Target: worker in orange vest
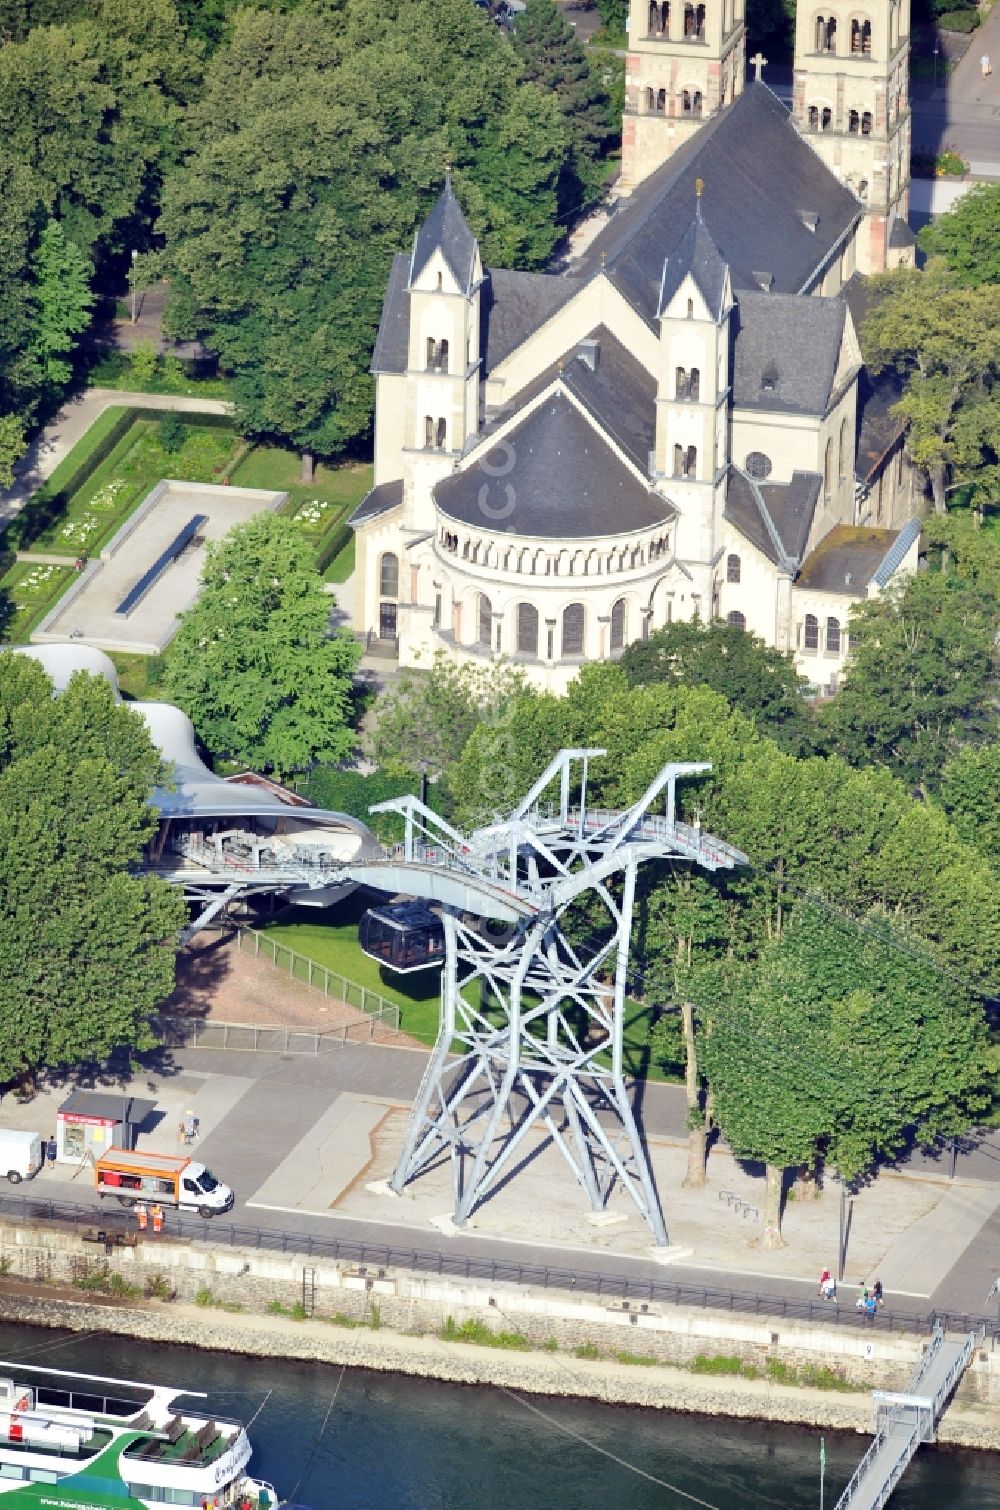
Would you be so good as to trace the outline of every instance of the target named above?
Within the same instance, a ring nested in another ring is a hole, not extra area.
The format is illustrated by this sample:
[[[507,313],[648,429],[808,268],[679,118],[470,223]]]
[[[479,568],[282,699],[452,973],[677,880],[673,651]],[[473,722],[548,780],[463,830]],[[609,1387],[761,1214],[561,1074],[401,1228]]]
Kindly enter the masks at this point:
[[[148,1224],[148,1209],[144,1202],[140,1201],[135,1205],[135,1213],[138,1227],[141,1232],[145,1232]]]
[[[162,1233],[164,1221],[164,1215],[163,1208],[157,1204],[152,1207],[150,1212],[154,1234],[158,1234]]]

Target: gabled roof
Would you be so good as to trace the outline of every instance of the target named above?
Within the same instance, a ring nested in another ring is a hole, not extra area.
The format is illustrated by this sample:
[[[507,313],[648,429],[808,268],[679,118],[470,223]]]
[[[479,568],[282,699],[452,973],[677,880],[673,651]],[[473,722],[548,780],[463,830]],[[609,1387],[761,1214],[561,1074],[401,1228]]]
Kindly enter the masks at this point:
[[[352,527],[356,527],[398,507],[402,502],[404,485],[402,479],[396,479],[373,487],[364,497],[346,521]]]
[[[672,507],[642,479],[570,397],[558,380],[549,394],[517,424],[504,432],[502,447],[484,443],[465,467],[434,485],[434,497],[440,512],[452,520],[519,536],[573,540],[627,533],[661,524],[673,515]]]
[[[817,473],[794,472],[788,484],[758,484],[735,464],[730,470],[724,515],[750,543],[782,570],[793,570],[801,561],[815,512],[822,481]]]
[[[686,276],[690,274],[703,298],[712,317],[717,321],[721,318],[726,287],[727,267],[699,213],[692,221],[676,249],[664,262],[657,315],[662,315]]]
[[[737,289],[757,289],[760,285],[754,271],[770,274],[776,292],[798,292],[809,285],[819,267],[863,209],[797,131],[787,111],[764,84],[754,83],[709,121],[624,201],[589,249],[580,271],[595,271],[604,253],[606,271],[621,293],[652,326],[656,317],[664,258],[675,252],[690,223],[697,178],[705,181],[700,212]]]
[[[410,303],[408,285],[410,258],[404,253],[394,255],[382,308],[381,317],[370,367],[371,373],[404,373],[407,367],[408,357]]]
[[[830,400],[844,331],[847,305],[841,299],[744,291],[738,295],[733,367],[733,402],[738,406],[814,415],[824,415]]]
[[[477,243],[453,191],[449,173],[446,177],[445,187],[426,219],[416,233],[409,272],[408,285],[412,286],[434,253],[439,249],[462,292],[468,294],[472,289],[477,247]]]
[[[874,376],[867,367],[863,367],[858,382],[858,430],[856,450],[856,474],[866,482],[878,468],[885,455],[895,444],[906,428],[906,423],[892,411],[903,395],[906,385],[902,375],[890,366]],[[849,306],[854,324],[859,329],[866,316],[874,308],[879,296],[875,294],[868,279],[856,274],[844,287],[843,296]]]
[[[536,333],[539,327],[581,290],[584,281],[574,277],[562,277],[550,274],[491,269],[486,273],[481,294],[481,331],[480,346],[484,373],[490,373],[513,351]]]
[[[840,525],[833,528],[818,544],[803,564],[795,586],[862,598],[898,539],[897,531]]]
[[[871,583],[881,588],[887,586],[892,577],[901,565],[909,551],[920,537],[922,526],[920,519],[913,517],[902,528],[872,576]]]

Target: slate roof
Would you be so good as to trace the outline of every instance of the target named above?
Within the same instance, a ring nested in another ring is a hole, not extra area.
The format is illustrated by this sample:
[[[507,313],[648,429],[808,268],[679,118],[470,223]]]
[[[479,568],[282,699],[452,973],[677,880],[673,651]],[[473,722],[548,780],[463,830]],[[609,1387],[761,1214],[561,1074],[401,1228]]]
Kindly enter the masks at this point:
[[[409,272],[409,285],[413,284],[436,250],[440,250],[460,289],[467,294],[471,291],[476,257],[477,243],[453,191],[449,174],[446,178],[445,187],[426,219],[416,233]]]
[[[604,252],[607,273],[625,297],[651,325],[656,318],[664,259],[675,252],[689,225],[695,201],[695,179],[705,180],[700,213],[737,289],[759,289],[755,270],[770,273],[776,292],[802,291],[841,236],[862,213],[861,206],[796,130],[786,109],[763,83],[753,83],[729,106],[719,112],[631,194],[592,243],[580,271],[596,271]],[[818,216],[815,231],[809,230],[802,216]]]
[[[864,597],[868,586],[897,539],[897,531],[840,525],[831,530],[808,556],[796,581],[797,587],[833,592],[856,598]]]
[[[671,506],[638,477],[559,385],[504,436],[504,446],[491,447],[488,442],[477,450],[477,459],[433,487],[438,510],[449,518],[483,528],[491,527],[521,536],[570,540],[628,533],[665,522],[672,514]],[[499,476],[497,469],[513,457],[513,467]],[[507,501],[513,499],[513,509],[506,511]]]
[[[905,381],[895,369],[889,368],[874,376],[866,366],[860,374],[858,386],[858,429],[856,449],[856,474],[866,482],[906,428],[906,423],[892,413],[892,408],[904,394]],[[856,274],[844,288],[843,295],[850,309],[855,325],[859,328],[866,315],[873,308],[874,297],[868,280]]]
[[[722,316],[726,282],[726,265],[699,213],[692,221],[676,249],[664,262],[657,314],[662,314],[686,276],[690,274],[705,301],[708,310],[717,321]]]
[[[905,524],[874,573],[871,580],[879,587],[884,588],[902,563],[911,547],[920,537],[922,526],[921,521],[914,516]]]
[[[738,295],[733,360],[733,402],[738,406],[814,415],[824,415],[830,399],[844,330],[846,310],[843,300],[746,291]]]
[[[346,522],[353,527],[365,523],[399,506],[402,502],[404,485],[401,478],[375,486],[364,497]]]
[[[758,549],[776,565],[785,570],[793,569],[801,560],[812,523],[822,483],[819,474],[796,471],[788,484],[758,484],[737,466],[731,466],[724,515]]]
[[[481,321],[480,344],[484,372],[488,373],[538,330],[540,326],[580,290],[585,280],[548,274],[492,269],[487,274],[481,294]]]
[[[408,284],[410,257],[401,253],[394,256],[382,308],[381,317],[370,368],[373,373],[404,373],[407,367],[409,330],[409,297]]]
[[[491,414],[488,429],[504,425],[520,410],[526,407],[559,376],[566,391],[570,391],[643,473],[648,471],[650,453],[655,445],[655,414],[656,380],[606,326],[597,326],[518,392],[513,401]],[[593,368],[581,355],[588,344],[596,346],[596,363]]]

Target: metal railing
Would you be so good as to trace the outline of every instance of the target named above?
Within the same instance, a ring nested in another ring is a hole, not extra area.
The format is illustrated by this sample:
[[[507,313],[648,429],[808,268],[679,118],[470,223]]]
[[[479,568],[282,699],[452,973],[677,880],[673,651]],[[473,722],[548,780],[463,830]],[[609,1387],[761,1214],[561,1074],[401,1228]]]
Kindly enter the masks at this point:
[[[388,1271],[392,1269],[559,1291],[613,1301],[682,1306],[770,1318],[787,1318],[857,1330],[870,1330],[873,1324],[854,1308],[727,1289],[669,1282],[657,1278],[569,1269],[396,1245],[384,1245],[227,1223],[216,1217],[209,1221],[168,1211],[164,1236],[209,1246],[234,1247],[288,1253]],[[134,1216],[120,1208],[41,1200],[33,1197],[0,1195],[0,1219],[102,1228],[109,1233],[134,1230]],[[878,1316],[876,1331],[924,1336],[938,1325],[946,1330],[980,1331],[984,1338],[1000,1338],[1000,1322],[983,1317],[936,1311],[910,1314],[882,1310]]]
[[[327,998],[333,997],[377,1020],[388,1023],[399,1032],[401,1012],[399,1004],[356,981],[299,953],[287,945],[256,930],[240,927],[237,931],[237,948],[242,952],[252,952],[255,958],[266,957],[276,968],[284,969],[286,960],[288,976],[324,993]],[[251,950],[250,939],[254,942]]]

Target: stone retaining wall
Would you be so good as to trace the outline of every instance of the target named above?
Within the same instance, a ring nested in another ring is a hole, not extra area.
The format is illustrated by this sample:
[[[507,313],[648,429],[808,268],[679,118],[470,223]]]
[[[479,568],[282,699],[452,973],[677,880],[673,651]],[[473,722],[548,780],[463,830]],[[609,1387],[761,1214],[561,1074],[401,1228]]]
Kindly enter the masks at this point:
[[[235,1352],[307,1358],[445,1379],[711,1414],[756,1417],[863,1431],[871,1429],[870,1388],[901,1389],[926,1340],[871,1330],[674,1307],[629,1308],[557,1292],[393,1271],[353,1269],[345,1264],[311,1262],[307,1256],[209,1247],[148,1237],[109,1255],[74,1232],[0,1224],[0,1259],[9,1283],[0,1282],[0,1316],[36,1324],[90,1328]],[[942,1428],[941,1439],[1000,1450],[1000,1354],[984,1348],[968,1370]],[[762,1369],[769,1358],[798,1369],[808,1366],[829,1368],[858,1389],[856,1395],[755,1379],[695,1375],[682,1368],[698,1355],[736,1357]],[[177,1295],[173,1303],[140,1300],[104,1301],[27,1294],[23,1283],[68,1286],[90,1274],[115,1274],[139,1289],[158,1280]],[[436,1335],[449,1317],[524,1335],[537,1352],[445,1342]],[[260,1314],[276,1301],[288,1310],[303,1300],[303,1277],[308,1302],[315,1291],[315,1318]],[[577,1359],[574,1349],[595,1346],[602,1359]],[[623,1362],[623,1355],[657,1360],[654,1366]],[[379,1329],[344,1324],[377,1320]]]

